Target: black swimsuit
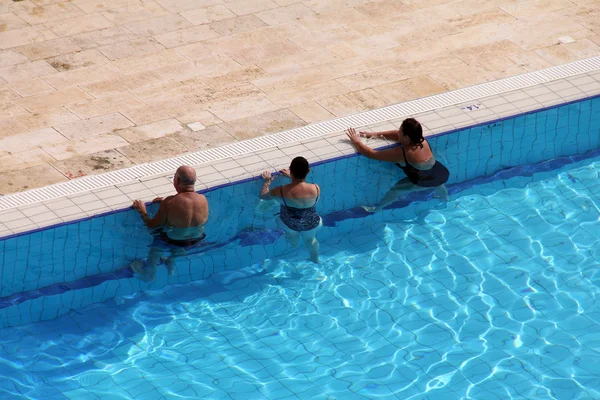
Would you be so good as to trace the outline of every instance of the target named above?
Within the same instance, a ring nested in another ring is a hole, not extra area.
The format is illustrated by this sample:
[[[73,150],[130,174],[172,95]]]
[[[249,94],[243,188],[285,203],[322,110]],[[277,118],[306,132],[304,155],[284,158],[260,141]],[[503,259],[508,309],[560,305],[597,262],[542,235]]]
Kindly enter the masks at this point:
[[[205,232],[197,238],[181,239],[173,239],[168,236],[167,232],[161,229],[159,229],[154,232],[154,239],[153,246],[160,245],[161,241],[164,244],[177,247],[189,247],[194,245],[202,241],[206,236]]]
[[[404,147],[402,145],[405,167],[398,163],[395,164],[403,170],[410,182],[418,186],[425,187],[437,187],[447,182],[449,178],[449,171],[443,164],[436,160],[436,161],[432,168],[425,170],[420,170],[411,165],[407,160]]]

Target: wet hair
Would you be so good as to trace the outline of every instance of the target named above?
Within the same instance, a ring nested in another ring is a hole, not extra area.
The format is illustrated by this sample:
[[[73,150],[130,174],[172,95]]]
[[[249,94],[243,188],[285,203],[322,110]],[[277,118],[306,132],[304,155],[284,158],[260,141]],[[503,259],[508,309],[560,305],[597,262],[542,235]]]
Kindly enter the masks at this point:
[[[309,164],[307,160],[303,157],[300,156],[293,159],[290,165],[290,172],[293,177],[297,179],[304,179],[307,175],[309,171]]]
[[[401,132],[410,139],[411,143],[415,145],[419,145],[422,149],[424,140],[423,134],[423,130],[421,125],[416,119],[412,118],[406,118],[402,123],[401,128]]]

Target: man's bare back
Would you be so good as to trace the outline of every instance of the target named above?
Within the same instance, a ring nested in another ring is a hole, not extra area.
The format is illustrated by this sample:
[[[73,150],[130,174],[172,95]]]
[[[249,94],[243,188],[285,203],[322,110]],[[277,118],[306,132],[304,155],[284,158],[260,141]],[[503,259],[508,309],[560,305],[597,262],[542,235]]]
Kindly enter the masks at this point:
[[[181,192],[176,195],[168,197],[161,202],[161,207],[166,214],[166,219],[163,225],[166,229],[166,233],[170,238],[178,240],[199,237],[204,233],[204,226],[208,219],[208,203],[205,196],[194,192]]]
[[[189,193],[180,193],[176,195],[167,197],[160,205],[167,208],[167,225],[178,228],[186,228],[192,226],[204,225],[208,219],[208,203],[204,195],[193,192]]]

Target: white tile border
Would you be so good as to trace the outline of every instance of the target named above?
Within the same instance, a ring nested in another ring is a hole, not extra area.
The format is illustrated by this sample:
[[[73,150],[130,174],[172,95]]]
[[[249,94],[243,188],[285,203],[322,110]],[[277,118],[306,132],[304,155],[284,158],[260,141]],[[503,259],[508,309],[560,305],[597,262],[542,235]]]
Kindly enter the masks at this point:
[[[578,99],[600,94],[600,56],[568,64],[393,105],[361,113],[207,150],[98,175],[88,176],[41,188],[0,197],[0,222],[12,232],[0,232],[0,236],[46,226],[44,216],[35,218],[38,223],[29,219],[25,210],[35,204],[47,203],[51,216],[46,221],[55,221],[57,216],[65,222],[84,216],[93,215],[123,207],[131,197],[161,196],[173,190],[169,179],[177,167],[183,164],[198,167],[199,180],[197,190],[228,183],[247,177],[256,176],[259,169],[286,167],[291,155],[299,151],[317,161],[353,153],[353,149],[338,140],[331,141],[330,134],[338,135],[349,126],[369,128],[375,125],[392,125],[397,127],[406,116],[414,116],[422,122],[427,134],[439,133]],[[50,204],[67,197],[73,201],[77,212],[69,215],[65,210],[58,211]],[[16,209],[22,210],[21,227],[13,219]],[[322,140],[330,145],[324,146],[317,144]],[[84,201],[90,196],[90,204]]]

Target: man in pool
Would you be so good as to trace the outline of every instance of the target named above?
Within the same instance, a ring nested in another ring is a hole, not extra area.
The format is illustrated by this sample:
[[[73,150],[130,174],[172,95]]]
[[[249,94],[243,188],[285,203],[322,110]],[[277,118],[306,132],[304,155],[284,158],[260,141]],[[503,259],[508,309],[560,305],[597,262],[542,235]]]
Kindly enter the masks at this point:
[[[196,173],[194,169],[188,166],[182,166],[177,169],[174,177],[173,184],[177,193],[164,199],[156,198],[152,202],[160,202],[160,207],[153,219],[148,215],[145,204],[140,200],[134,200],[133,206],[140,214],[146,226],[151,229],[161,228],[155,232],[155,238],[152,244],[146,264],[140,261],[134,261],[131,265],[132,270],[138,274],[140,279],[150,282],[155,279],[156,271],[163,250],[170,250],[171,256],[163,260],[170,276],[174,273],[174,257],[187,254],[185,249],[198,243],[205,238],[204,227],[208,219],[209,208],[206,197],[195,192]]]

